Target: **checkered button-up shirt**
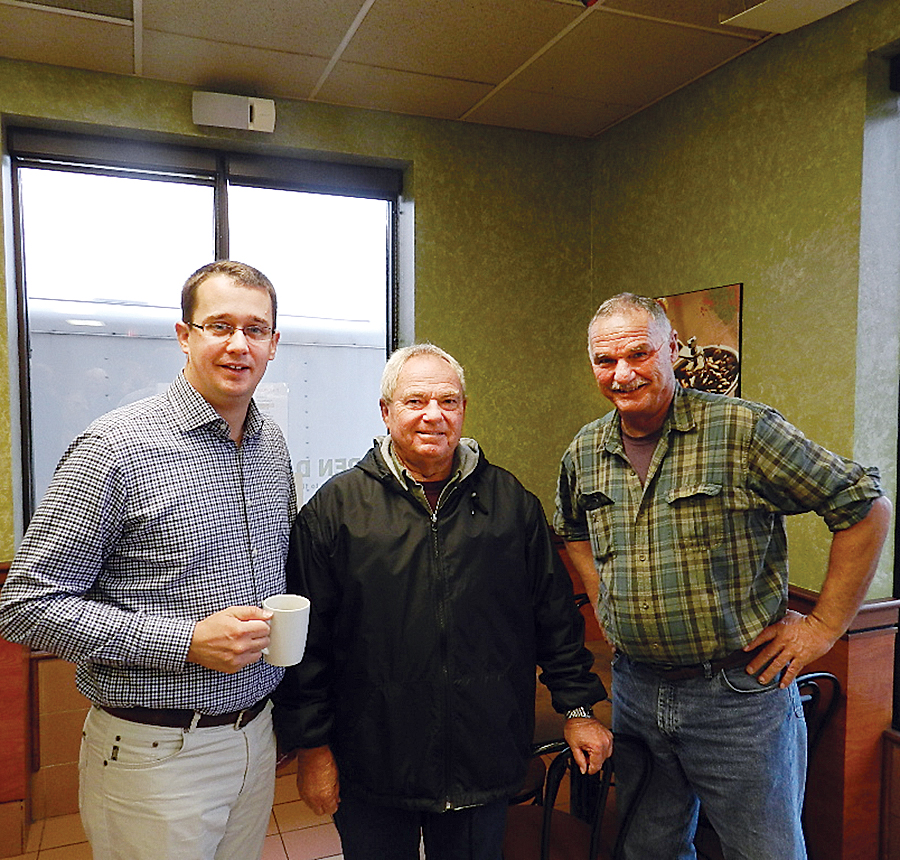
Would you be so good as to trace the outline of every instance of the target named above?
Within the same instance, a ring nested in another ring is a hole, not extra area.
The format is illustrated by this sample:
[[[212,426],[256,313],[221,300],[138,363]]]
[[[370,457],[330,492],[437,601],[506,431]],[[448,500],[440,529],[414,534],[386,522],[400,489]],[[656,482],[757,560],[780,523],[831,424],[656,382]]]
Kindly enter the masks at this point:
[[[296,506],[289,456],[281,431],[251,403],[240,447],[229,438],[227,424],[181,374],[165,393],[118,409],[96,420],[66,451],[15,558],[0,602],[0,633],[77,663],[76,683],[83,694],[99,705],[194,709],[214,715],[248,707],[273,691],[284,670],[260,661],[230,676],[185,661],[196,621],[232,605],[259,605],[268,596],[285,591],[284,567],[290,527]]]
[[[634,660],[663,664],[692,665],[723,656],[749,643],[763,628],[783,615],[787,605],[787,547],[783,515],[815,511],[834,532],[862,520],[881,491],[877,471],[844,459],[811,442],[770,407],[746,401],[679,389],[650,464],[645,486],[627,460],[615,411],[583,427],[562,459],[554,527],[568,541],[590,540],[600,580],[599,619],[616,646]]]

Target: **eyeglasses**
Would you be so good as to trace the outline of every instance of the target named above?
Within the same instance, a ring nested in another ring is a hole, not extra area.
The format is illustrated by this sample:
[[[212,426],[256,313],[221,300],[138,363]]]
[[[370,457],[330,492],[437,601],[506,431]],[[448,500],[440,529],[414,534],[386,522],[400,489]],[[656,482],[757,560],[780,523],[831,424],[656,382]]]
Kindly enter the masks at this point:
[[[270,339],[273,333],[272,328],[264,324],[252,324],[245,326],[237,326],[222,321],[199,324],[191,322],[187,324],[200,330],[209,337],[218,340],[227,341],[234,335],[236,331],[240,330],[248,341],[262,342]]]

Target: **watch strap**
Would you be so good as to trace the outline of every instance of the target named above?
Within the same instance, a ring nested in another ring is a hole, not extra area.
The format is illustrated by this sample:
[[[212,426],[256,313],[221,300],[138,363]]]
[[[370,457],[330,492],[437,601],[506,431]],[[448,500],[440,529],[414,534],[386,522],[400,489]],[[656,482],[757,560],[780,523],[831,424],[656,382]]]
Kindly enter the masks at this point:
[[[588,718],[593,719],[594,715],[591,707],[583,706],[566,711],[565,716],[566,719],[581,718]]]

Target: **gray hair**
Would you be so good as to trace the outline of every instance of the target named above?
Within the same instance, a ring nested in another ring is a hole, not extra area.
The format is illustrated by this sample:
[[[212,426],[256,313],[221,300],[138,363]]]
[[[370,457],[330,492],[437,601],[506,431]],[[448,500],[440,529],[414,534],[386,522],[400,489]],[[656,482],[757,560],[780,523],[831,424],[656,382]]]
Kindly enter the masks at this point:
[[[655,327],[667,334],[673,329],[662,302],[654,298],[643,296],[628,292],[623,292],[613,296],[602,303],[590,321],[588,328],[588,338],[595,322],[599,319],[608,318],[619,314],[637,311],[647,313]]]
[[[385,403],[391,403],[402,368],[409,359],[423,355],[435,356],[446,361],[458,376],[461,389],[461,395],[465,400],[465,377],[463,368],[455,358],[438,346],[425,342],[404,347],[397,349],[389,358],[383,371],[381,382],[381,400]]]

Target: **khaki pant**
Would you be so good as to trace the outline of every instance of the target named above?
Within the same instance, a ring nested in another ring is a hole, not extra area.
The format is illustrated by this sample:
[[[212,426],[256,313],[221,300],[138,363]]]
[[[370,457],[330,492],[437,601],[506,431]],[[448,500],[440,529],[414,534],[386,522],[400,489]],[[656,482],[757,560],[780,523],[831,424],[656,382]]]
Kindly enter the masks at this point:
[[[228,726],[184,730],[144,725],[117,718],[95,707],[91,709],[85,723],[81,749],[79,798],[81,817],[95,860],[252,860],[260,857],[273,803],[276,753],[270,706],[241,730]]]

